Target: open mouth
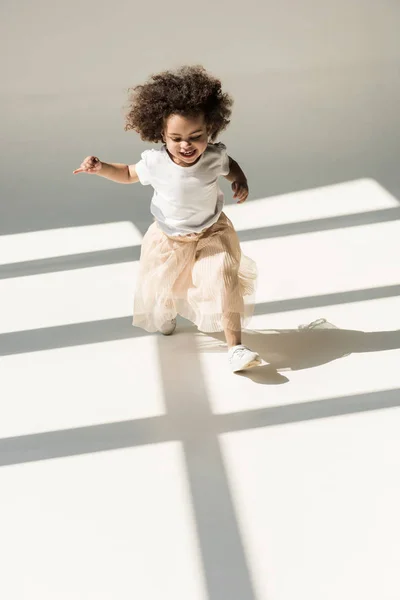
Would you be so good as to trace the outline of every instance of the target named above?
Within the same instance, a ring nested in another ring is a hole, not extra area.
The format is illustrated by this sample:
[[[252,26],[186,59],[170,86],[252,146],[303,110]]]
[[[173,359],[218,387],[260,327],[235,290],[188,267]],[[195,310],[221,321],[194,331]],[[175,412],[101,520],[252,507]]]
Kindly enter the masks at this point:
[[[183,156],[187,158],[193,157],[196,151],[197,150],[192,150],[190,151],[182,152],[181,150],[180,154]]]

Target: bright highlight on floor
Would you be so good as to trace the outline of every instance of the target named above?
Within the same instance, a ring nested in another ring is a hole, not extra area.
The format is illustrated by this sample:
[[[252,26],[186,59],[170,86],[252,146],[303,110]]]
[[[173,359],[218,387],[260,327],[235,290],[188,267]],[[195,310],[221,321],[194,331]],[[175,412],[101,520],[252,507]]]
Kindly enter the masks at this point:
[[[399,287],[400,223],[384,216],[400,203],[376,181],[364,179],[226,207],[238,231],[247,234],[242,249],[259,263],[258,309],[246,337],[271,352],[273,343],[279,349],[279,335],[322,317],[343,330],[380,333],[364,350],[338,353],[318,366],[318,354],[307,344],[297,351],[311,361],[308,367],[283,371],[274,384],[265,366],[259,378],[231,375],[222,341],[187,328],[168,339],[129,329],[138,261],[126,262],[0,279],[0,564],[0,597],[9,600],[84,600],[303,600],[399,600],[400,506],[400,310]],[[134,223],[122,222],[0,236],[0,263],[5,265],[140,245],[142,236]],[[326,219],[374,212],[375,222],[345,227]],[[268,227],[297,225],[312,220],[312,232],[268,236]],[[91,323],[108,324],[107,339],[94,343],[84,328]],[[127,334],[113,336],[113,321],[121,323],[126,318]],[[79,342],[63,343],[72,329]],[[35,352],[23,347],[35,335]],[[21,350],[12,351],[16,339]]]

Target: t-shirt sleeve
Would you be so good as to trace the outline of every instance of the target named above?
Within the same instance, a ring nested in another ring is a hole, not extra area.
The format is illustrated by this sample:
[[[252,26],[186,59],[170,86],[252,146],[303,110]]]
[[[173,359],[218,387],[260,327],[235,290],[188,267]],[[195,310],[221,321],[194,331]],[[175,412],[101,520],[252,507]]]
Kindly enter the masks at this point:
[[[228,175],[228,174],[230,170],[230,164],[229,157],[227,153],[227,149],[225,145],[222,143],[218,143],[214,145],[218,149],[220,161],[219,164],[220,171],[220,175],[224,176]]]
[[[135,169],[137,174],[140,182],[143,185],[151,185],[153,168],[155,160],[155,154],[154,150],[145,150],[141,155],[141,160],[135,164]]]

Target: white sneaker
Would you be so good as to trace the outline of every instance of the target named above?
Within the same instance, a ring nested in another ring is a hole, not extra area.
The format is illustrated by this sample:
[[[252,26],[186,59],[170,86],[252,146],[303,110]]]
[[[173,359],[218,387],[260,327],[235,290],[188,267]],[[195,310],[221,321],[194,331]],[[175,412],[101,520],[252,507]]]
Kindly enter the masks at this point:
[[[170,335],[175,331],[176,327],[176,318],[174,318],[174,319],[166,321],[161,327],[159,330],[159,332],[166,336]]]
[[[260,357],[257,353],[252,351],[244,345],[238,345],[229,349],[228,355],[228,359],[232,372],[235,372],[254,367],[260,365],[262,361]]]

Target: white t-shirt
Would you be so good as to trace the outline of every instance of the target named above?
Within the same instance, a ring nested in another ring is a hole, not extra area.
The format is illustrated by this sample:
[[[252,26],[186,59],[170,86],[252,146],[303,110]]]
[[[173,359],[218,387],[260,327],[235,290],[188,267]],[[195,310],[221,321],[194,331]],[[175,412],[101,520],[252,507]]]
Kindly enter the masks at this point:
[[[194,165],[187,167],[180,166],[173,162],[164,146],[159,150],[152,149],[143,152],[141,160],[136,164],[136,171],[140,182],[144,185],[152,185],[154,192],[151,204],[151,212],[162,230],[169,235],[183,235],[191,233],[197,233],[214,224],[220,216],[223,206],[223,194],[218,185],[218,176],[229,174],[229,159],[225,146],[221,143],[216,144],[209,144],[200,158]]]

